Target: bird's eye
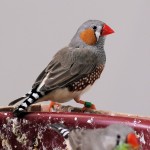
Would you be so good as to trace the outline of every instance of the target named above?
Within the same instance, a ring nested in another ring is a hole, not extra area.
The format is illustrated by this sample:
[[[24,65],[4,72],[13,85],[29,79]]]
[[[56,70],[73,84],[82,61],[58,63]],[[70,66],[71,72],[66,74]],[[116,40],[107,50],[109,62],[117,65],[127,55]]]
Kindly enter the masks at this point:
[[[116,145],[119,145],[121,136],[119,135],[117,135]]]
[[[96,30],[97,28],[97,26],[93,26],[93,29]]]

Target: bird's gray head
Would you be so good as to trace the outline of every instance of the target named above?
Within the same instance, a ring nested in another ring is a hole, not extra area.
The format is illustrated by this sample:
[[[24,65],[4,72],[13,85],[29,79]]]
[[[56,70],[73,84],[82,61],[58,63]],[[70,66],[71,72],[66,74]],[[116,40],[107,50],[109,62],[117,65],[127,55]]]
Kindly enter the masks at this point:
[[[113,124],[109,126],[108,126],[105,131],[105,135],[109,136],[107,137],[113,137],[109,139],[112,139],[112,143],[114,143],[114,148],[115,147],[119,147],[118,149],[116,148],[118,150],[123,149],[123,147],[130,147],[130,148],[135,150],[138,149],[139,145],[139,142],[135,134],[133,129],[131,127],[121,124]],[[113,141],[114,139],[114,142]]]
[[[110,27],[103,22],[98,20],[89,20],[87,21],[80,26],[70,43],[69,46],[79,48],[77,47],[82,48],[94,48],[92,47],[98,48],[96,47],[100,48],[103,47],[105,38],[105,36],[114,32]]]

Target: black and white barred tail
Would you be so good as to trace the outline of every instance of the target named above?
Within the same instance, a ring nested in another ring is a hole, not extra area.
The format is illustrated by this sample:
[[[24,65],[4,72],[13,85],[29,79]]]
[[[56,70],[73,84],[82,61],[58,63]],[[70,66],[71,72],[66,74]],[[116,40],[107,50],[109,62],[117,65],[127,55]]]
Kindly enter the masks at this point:
[[[22,103],[15,109],[13,113],[14,115],[19,117],[20,116],[24,114],[29,106],[34,103],[39,99],[43,97],[44,95],[45,94],[36,90],[38,89],[32,89],[30,92],[25,95],[24,99],[23,103]],[[23,99],[23,98],[24,97],[20,98],[12,102],[11,103],[15,102],[15,101],[19,101],[19,100]]]
[[[68,138],[70,131],[67,127],[62,124],[60,124],[54,123],[56,124],[52,124],[51,127],[53,129],[61,135],[66,139],[68,139]]]

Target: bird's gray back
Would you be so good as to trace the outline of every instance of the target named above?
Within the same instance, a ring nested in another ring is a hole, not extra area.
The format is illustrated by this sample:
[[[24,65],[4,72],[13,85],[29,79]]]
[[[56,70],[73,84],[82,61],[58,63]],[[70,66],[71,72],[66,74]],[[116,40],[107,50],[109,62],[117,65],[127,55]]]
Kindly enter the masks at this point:
[[[42,72],[37,79],[33,85],[33,88],[41,84],[41,83],[46,76],[47,76],[47,80],[46,78],[45,83],[40,89],[41,91],[46,92],[44,91],[49,91],[54,89],[63,87],[74,81],[78,79],[82,76],[88,74],[94,70],[97,66],[101,64],[104,65],[105,63],[105,53],[103,52],[99,52],[99,50],[95,49],[75,48],[70,47],[66,47],[59,51],[58,51],[52,60],[48,65]]]

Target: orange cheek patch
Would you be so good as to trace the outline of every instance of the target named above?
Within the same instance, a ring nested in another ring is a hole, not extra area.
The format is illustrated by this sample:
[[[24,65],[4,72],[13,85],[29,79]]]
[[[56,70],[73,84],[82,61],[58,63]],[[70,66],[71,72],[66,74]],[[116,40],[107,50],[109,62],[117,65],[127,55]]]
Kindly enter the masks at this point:
[[[96,44],[97,40],[94,32],[93,29],[88,29],[84,30],[84,31],[80,33],[80,37],[82,40],[84,42],[89,45],[93,45]]]

